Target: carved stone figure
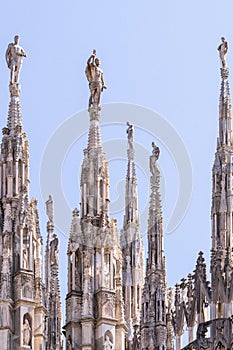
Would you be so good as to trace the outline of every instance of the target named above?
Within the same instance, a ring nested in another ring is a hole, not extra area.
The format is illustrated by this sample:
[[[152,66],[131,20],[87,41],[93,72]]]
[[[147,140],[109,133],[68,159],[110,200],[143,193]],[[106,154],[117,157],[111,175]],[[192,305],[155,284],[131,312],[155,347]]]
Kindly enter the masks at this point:
[[[29,266],[28,261],[28,251],[26,247],[23,249],[23,267],[24,269],[28,269]]]
[[[127,127],[128,125],[127,132],[126,130],[128,136],[129,150],[132,151],[133,151],[133,136],[134,130],[133,125],[128,122],[127,123]]]
[[[110,278],[109,265],[105,263],[104,266],[104,286],[107,288],[109,288]]]
[[[58,250],[59,242],[57,237],[56,234],[53,234],[53,238],[51,242],[50,241],[51,256],[50,254],[51,260],[51,264],[58,264]]]
[[[6,53],[6,60],[8,67],[10,70],[10,84],[15,84],[19,83],[19,78],[20,72],[22,65],[22,57],[26,57],[26,53],[23,49],[19,44],[19,37],[17,34],[14,38],[14,43],[10,43],[8,46]]]
[[[158,160],[160,154],[160,150],[158,146],[156,146],[155,142],[152,142],[152,148],[153,146],[152,155],[155,156],[155,159]]]
[[[53,200],[51,195],[49,195],[49,199],[46,202],[46,213],[48,217],[50,222],[53,222],[54,220],[54,215],[53,204]]]
[[[67,341],[67,350],[72,350],[72,340],[70,336],[69,337]]]
[[[11,209],[11,205],[8,203],[7,202],[4,214],[4,224],[3,231],[6,232],[11,232],[12,230],[12,222]]]
[[[222,64],[222,68],[227,68],[226,57],[228,49],[228,44],[224,37],[221,38],[222,43],[219,45],[217,49],[218,49],[220,56],[220,57]]]
[[[30,344],[31,336],[31,328],[29,322],[27,318],[26,317],[23,325],[23,343],[24,345],[28,345]]]
[[[113,349],[113,344],[110,339],[108,335],[106,335],[105,338],[104,346],[104,350],[109,350]]]
[[[8,297],[9,291],[9,278],[8,274],[2,274],[1,281],[2,279],[1,284],[1,298],[4,299]]]
[[[156,175],[157,161],[159,157],[160,153],[160,150],[158,146],[153,142],[152,141],[152,145],[153,149],[152,152],[152,156],[150,156],[150,170],[152,174],[152,175]]]
[[[100,68],[100,59],[96,57],[96,50],[93,50],[93,54],[90,57],[87,62],[87,66],[85,71],[87,79],[89,83],[90,93],[89,103],[89,107],[93,106],[97,107],[100,103],[100,96],[102,91],[107,88],[104,81],[103,71]]]

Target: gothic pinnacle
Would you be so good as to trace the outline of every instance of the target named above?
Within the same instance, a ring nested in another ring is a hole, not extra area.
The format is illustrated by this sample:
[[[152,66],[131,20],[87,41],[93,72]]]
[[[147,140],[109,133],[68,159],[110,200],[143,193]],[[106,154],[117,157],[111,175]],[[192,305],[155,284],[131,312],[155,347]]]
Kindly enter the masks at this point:
[[[20,87],[19,83],[20,73],[22,65],[22,57],[26,57],[26,53],[23,48],[19,45],[19,39],[20,39],[19,35],[15,35],[14,39],[14,43],[9,44],[5,54],[7,65],[10,70],[10,91],[11,97],[16,96],[18,97],[20,94]]]
[[[226,40],[222,36],[222,42],[218,48],[222,65],[221,69],[221,79],[222,77],[219,104],[219,131],[218,148],[225,145],[230,146],[232,145],[232,120],[231,99],[230,90],[228,78],[229,76],[229,69],[226,61],[226,57],[228,50],[228,45]]]
[[[128,161],[126,178],[126,182],[125,205],[125,210],[124,225],[126,225],[130,222],[133,222],[138,223],[139,219],[138,218],[138,203],[137,188],[136,173],[134,159],[134,130],[133,125],[128,122],[127,123],[128,127],[126,131],[128,139],[128,149],[127,151]]]

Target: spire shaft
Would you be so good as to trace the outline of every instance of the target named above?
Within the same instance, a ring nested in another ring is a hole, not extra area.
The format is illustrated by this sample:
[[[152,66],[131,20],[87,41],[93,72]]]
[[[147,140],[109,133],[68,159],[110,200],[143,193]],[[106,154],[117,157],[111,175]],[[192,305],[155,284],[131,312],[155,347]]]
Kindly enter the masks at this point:
[[[125,307],[125,317],[127,328],[127,344],[129,349],[137,349],[139,342],[139,331],[141,308],[141,303],[144,278],[144,250],[141,231],[140,231],[138,213],[138,203],[137,186],[135,165],[134,158],[134,142],[133,138],[134,130],[133,126],[128,122],[127,134],[128,136],[128,149],[127,151],[128,159],[126,180],[125,201],[125,208],[124,225],[121,234],[121,245],[123,256],[123,286],[124,284],[123,292]]]
[[[163,238],[162,215],[160,195],[159,191],[160,183],[160,174],[157,163],[160,151],[158,147],[152,142],[153,150],[151,157],[150,155],[151,187],[151,191],[148,224],[148,254],[146,270],[146,275],[143,293],[142,304],[141,336],[143,349],[166,349],[167,343],[166,308],[166,280],[165,259],[163,251]]]
[[[138,204],[137,183],[135,166],[134,157],[135,152],[134,147],[134,131],[133,127],[134,126],[129,123],[127,123],[128,127],[127,131],[128,139],[128,148],[127,153],[128,159],[126,179],[125,203],[125,208],[124,225],[126,225],[130,222],[133,222],[137,224],[139,223],[138,212]]]
[[[229,69],[227,68],[221,68],[221,75],[222,79],[221,86],[219,102],[219,138],[218,147],[223,146],[232,146],[233,142],[232,141],[232,116],[231,99],[229,83],[228,79],[229,75]]]
[[[229,76],[229,68],[227,68],[226,59],[225,55],[227,51],[226,40],[222,38],[223,44],[220,45],[220,57],[222,62],[221,75],[221,85],[219,103],[219,134],[215,156],[214,164],[212,170],[212,207],[211,211],[212,233],[211,275],[213,287],[213,309],[216,307],[219,311],[213,311],[212,318],[222,317],[221,309],[216,306],[220,304],[225,308],[225,317],[231,316],[232,300],[228,300],[219,293],[219,285],[215,282],[219,280],[219,275],[223,276],[222,281],[227,289],[228,279],[228,271],[232,269],[232,250],[233,244],[232,240],[233,212],[233,168],[232,161],[233,157],[232,124],[232,112],[230,91],[228,78]]]

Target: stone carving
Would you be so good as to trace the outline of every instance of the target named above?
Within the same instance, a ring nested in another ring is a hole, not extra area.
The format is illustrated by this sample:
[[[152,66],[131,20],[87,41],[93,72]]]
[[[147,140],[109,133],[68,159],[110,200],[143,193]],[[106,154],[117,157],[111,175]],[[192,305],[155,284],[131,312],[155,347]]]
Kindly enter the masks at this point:
[[[160,154],[160,150],[158,146],[156,146],[155,142],[152,142],[152,148],[153,146],[152,155],[156,158],[154,159],[158,160]]]
[[[90,266],[91,266],[89,254],[88,252],[86,252],[82,253],[84,254],[83,260],[84,270],[84,275],[85,277],[89,277],[90,275]]]
[[[7,202],[4,214],[4,224],[3,231],[6,232],[11,232],[12,230],[12,222],[11,209],[11,205],[8,203]]]
[[[110,282],[110,275],[109,266],[106,262],[104,265],[104,286],[107,288],[109,288]]]
[[[111,295],[106,293],[103,295],[102,304],[102,313],[105,317],[109,317],[113,318],[115,316],[114,307],[114,299],[113,295]]]
[[[158,146],[153,142],[152,143],[152,148],[153,148],[152,152],[152,156],[150,156],[150,170],[152,175],[156,175],[157,165],[157,161],[159,157],[160,154],[160,150]]]
[[[23,326],[23,344],[27,346],[30,344],[31,338],[31,328],[29,322],[27,318],[25,318]]]
[[[9,275],[7,273],[3,273],[1,279],[1,298],[4,299],[8,297],[9,297]]]
[[[222,43],[218,46],[217,51],[218,49],[220,57],[222,64],[222,68],[227,68],[226,57],[228,50],[228,44],[224,37],[221,38]]]
[[[14,43],[10,43],[8,46],[6,53],[6,60],[8,67],[10,70],[10,84],[18,84],[19,82],[19,78],[20,72],[22,65],[22,57],[26,57],[26,53],[23,49],[19,44],[19,37],[17,34],[14,38]]]
[[[28,253],[28,249],[25,247],[24,246],[23,253],[23,267],[24,269],[28,269],[29,268]]]
[[[57,234],[53,234],[53,238],[51,242],[50,243],[50,254],[51,264],[57,264],[58,266],[58,255],[59,241],[56,235]]]
[[[126,133],[127,131],[128,138],[129,150],[132,151],[134,150],[133,142],[133,138],[134,130],[133,125],[128,122],[127,121],[127,125],[128,127]]]
[[[5,234],[3,238],[3,253],[6,257],[6,254],[8,257],[9,249],[9,239],[8,234]]]
[[[84,252],[83,261],[84,268],[83,279],[83,309],[82,314],[83,316],[92,314],[92,306],[93,308],[92,301],[92,297],[90,292],[91,290],[91,286],[90,281],[91,277],[90,272],[90,265],[91,267],[89,254],[88,252]]]
[[[80,318],[81,318],[82,310],[82,304],[81,306],[82,302],[81,299],[76,299],[74,302],[73,308],[74,310],[74,317],[75,319]]]
[[[82,315],[84,316],[92,314],[92,298],[90,293],[86,293],[83,297],[83,310]]]
[[[87,66],[85,71],[87,79],[89,83],[90,94],[89,103],[89,107],[93,106],[95,107],[99,106],[101,93],[103,90],[107,88],[104,82],[104,79],[103,72],[100,68],[100,59],[96,57],[96,50],[93,50],[93,54],[90,57],[87,62]]]
[[[105,337],[104,348],[102,349],[106,350],[110,350],[113,349],[113,344],[109,337],[109,335],[106,335]]]
[[[70,335],[67,341],[67,350],[72,350],[72,340]]]
[[[22,296],[26,298],[30,298],[30,300],[33,296],[34,288],[34,284],[32,280],[31,281],[31,277],[25,274],[26,275],[22,276],[21,281],[19,279],[17,283],[17,288],[20,288],[22,291]]]
[[[11,309],[6,306],[2,306],[4,305],[0,306],[0,327],[4,327],[8,326],[11,327],[12,325],[12,314]]]
[[[50,222],[53,222],[54,220],[54,213],[53,204],[53,200],[51,195],[49,195],[49,199],[46,202],[46,213],[48,217]]]

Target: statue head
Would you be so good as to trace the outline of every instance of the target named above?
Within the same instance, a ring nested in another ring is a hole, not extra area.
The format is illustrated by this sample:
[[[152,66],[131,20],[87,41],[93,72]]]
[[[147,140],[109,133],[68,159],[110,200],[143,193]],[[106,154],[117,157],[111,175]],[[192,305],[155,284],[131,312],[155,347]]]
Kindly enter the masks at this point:
[[[100,59],[99,58],[95,58],[95,62],[96,66],[100,66]]]
[[[225,42],[225,38],[223,37],[221,37],[222,42]]]
[[[18,44],[19,43],[19,39],[20,39],[19,35],[15,35],[14,40],[15,44]]]

